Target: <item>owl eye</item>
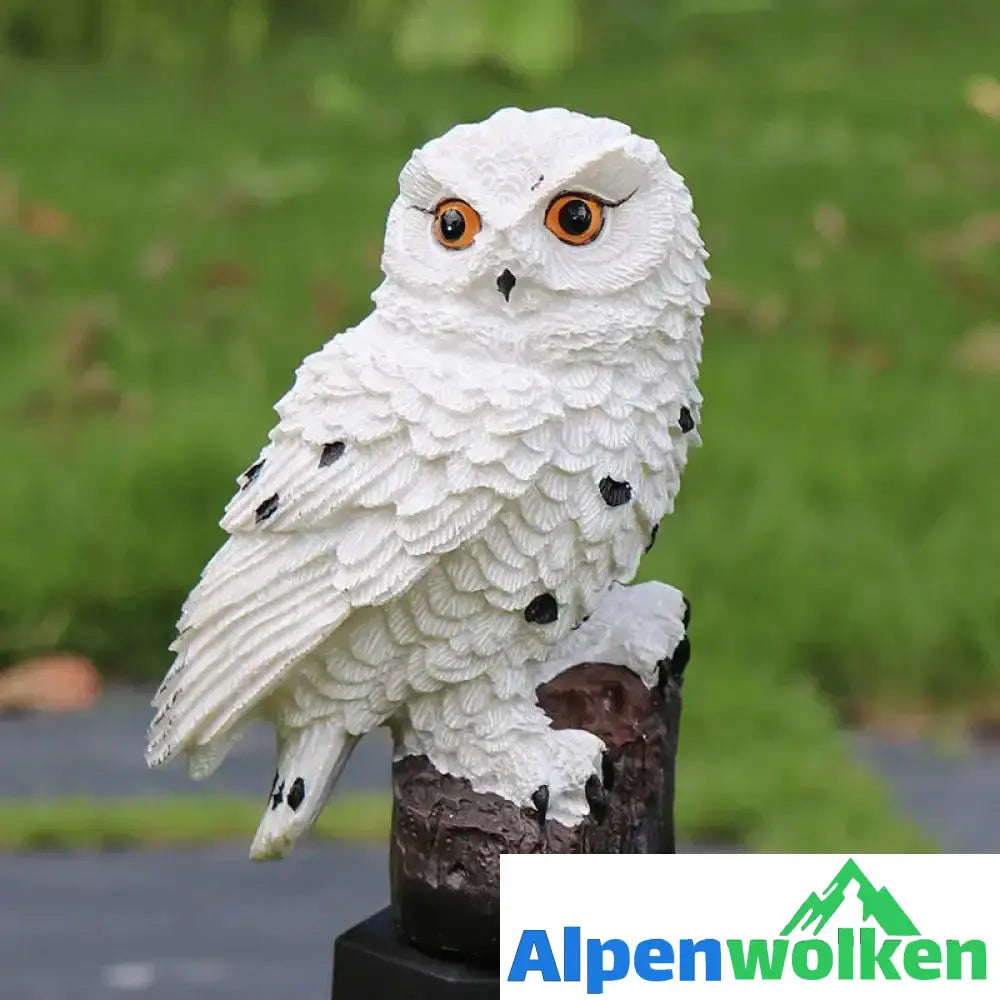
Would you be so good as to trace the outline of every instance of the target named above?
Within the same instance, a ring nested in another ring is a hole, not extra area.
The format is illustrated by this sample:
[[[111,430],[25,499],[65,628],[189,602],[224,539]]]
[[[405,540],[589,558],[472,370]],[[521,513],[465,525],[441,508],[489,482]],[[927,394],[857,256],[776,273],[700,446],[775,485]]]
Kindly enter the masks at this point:
[[[557,196],[548,206],[545,216],[545,225],[559,240],[572,245],[582,245],[593,241],[600,233],[604,225],[603,206],[601,201],[593,196],[580,193],[568,193]]]
[[[434,212],[433,233],[440,244],[448,249],[462,249],[471,245],[481,228],[481,222],[478,213],[467,203],[459,199],[447,199],[438,204]]]

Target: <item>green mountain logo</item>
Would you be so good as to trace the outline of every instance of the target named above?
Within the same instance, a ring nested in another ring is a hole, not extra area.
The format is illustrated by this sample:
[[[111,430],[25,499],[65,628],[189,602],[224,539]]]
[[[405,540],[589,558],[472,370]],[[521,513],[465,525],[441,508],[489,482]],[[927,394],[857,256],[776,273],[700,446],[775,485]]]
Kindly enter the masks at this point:
[[[803,931],[810,930],[817,936],[845,901],[845,891],[853,882],[857,887],[857,894],[863,906],[863,921],[873,919],[887,936],[894,937],[919,936],[919,931],[885,886],[877,890],[853,860],[849,859],[840,870],[821,896],[812,891],[782,931],[781,936],[785,937],[797,929]]]

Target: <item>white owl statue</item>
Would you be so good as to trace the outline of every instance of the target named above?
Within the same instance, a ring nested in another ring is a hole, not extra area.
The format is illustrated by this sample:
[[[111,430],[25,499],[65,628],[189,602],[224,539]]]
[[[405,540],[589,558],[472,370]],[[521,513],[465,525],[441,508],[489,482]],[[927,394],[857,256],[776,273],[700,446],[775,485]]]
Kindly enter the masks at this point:
[[[305,359],[289,392],[276,405],[279,420],[259,456],[242,475],[221,523],[228,535],[184,605],[172,649],[177,657],[155,697],[146,758],[152,767],[187,753],[192,778],[208,776],[253,719],[269,719],[277,733],[277,773],[250,857],[280,858],[316,819],[358,738],[378,726],[391,726],[398,756],[423,753],[437,769],[571,827],[589,815],[603,743],[588,731],[552,728],[534,696],[537,686],[581,659],[623,664],[654,687],[660,662],[684,645],[686,605],[678,591],[659,582],[626,587],[674,501],[689,447],[697,443],[701,398],[696,386],[708,273],[690,193],[655,145],[619,122],[554,108],[528,112],[506,107],[480,123],[459,125],[415,151],[402,171],[386,227],[381,283],[370,315]]]

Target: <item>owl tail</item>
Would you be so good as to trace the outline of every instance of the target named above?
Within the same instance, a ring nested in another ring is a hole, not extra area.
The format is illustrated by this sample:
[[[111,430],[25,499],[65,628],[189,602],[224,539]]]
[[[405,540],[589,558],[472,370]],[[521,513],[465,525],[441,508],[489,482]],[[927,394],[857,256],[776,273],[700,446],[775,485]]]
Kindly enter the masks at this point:
[[[273,860],[283,857],[303,834],[310,828],[322,809],[358,738],[345,732],[341,723],[328,720],[319,720],[284,737],[279,737],[278,764],[269,799],[250,851],[252,860]]]

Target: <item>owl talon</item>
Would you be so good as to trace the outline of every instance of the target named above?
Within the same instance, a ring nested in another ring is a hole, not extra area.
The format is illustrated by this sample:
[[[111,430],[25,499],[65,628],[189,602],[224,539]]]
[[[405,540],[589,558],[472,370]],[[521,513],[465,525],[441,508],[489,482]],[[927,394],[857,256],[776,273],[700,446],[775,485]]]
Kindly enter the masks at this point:
[[[547,785],[541,785],[531,796],[531,801],[538,813],[540,826],[544,826],[546,822],[546,817],[549,804],[549,789]]]
[[[605,790],[610,791],[614,788],[615,776],[614,763],[609,754],[606,750],[602,755],[601,761],[602,773],[602,783]]]
[[[592,815],[597,822],[602,822],[607,814],[608,796],[600,778],[594,773],[587,781],[585,787],[585,795]]]
[[[680,591],[661,582],[649,581],[638,585],[613,587],[604,594],[588,619],[583,619],[554,650],[551,659],[545,661],[541,673],[542,681],[550,679],[572,664],[584,661],[618,663],[635,673],[650,690],[665,683],[659,661],[670,659],[664,653],[678,646],[685,634],[684,618],[689,616],[689,607]]]
[[[672,653],[657,662],[657,690],[661,695],[665,692],[668,682],[672,680],[679,685],[683,681],[685,670],[691,656],[691,647],[689,638],[685,635],[677,645]]]
[[[659,694],[663,695],[666,689],[669,678],[669,658],[663,658],[657,662],[657,682],[656,689]]]

